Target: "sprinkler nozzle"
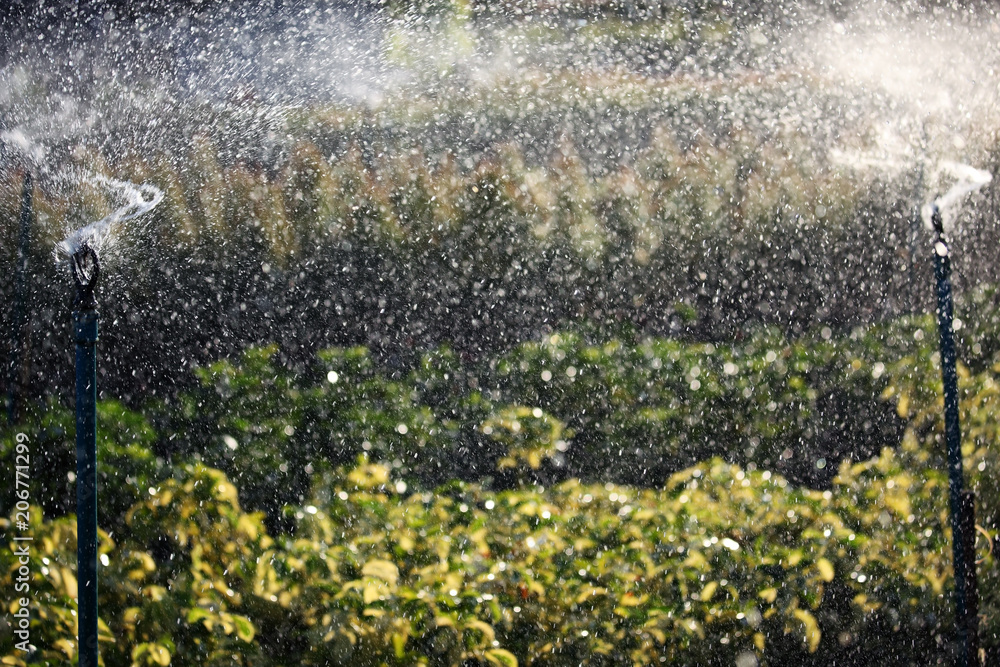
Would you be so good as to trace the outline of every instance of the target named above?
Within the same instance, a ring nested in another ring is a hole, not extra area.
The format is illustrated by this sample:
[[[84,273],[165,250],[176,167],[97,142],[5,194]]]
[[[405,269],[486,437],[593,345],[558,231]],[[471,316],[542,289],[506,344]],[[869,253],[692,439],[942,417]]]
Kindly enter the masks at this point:
[[[96,251],[85,242],[71,257],[70,262],[71,271],[77,288],[77,297],[74,305],[81,310],[96,310],[97,305],[94,296],[94,290],[100,274],[100,262]]]
[[[939,236],[943,236],[944,232],[943,225],[943,220],[940,208],[936,200],[932,205],[931,212],[931,221],[933,229]]]

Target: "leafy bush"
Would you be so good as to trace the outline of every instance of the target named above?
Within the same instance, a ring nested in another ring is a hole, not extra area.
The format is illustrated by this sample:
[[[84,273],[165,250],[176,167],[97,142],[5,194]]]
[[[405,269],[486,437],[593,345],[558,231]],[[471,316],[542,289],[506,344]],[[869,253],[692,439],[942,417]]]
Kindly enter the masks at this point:
[[[150,421],[112,402],[100,402],[101,551],[102,654],[107,665],[176,664],[528,665],[707,664],[870,664],[926,664],[950,659],[950,534],[933,322],[924,316],[841,336],[789,340],[767,329],[728,345],[659,340],[590,342],[584,334],[565,331],[478,365],[442,348],[405,373],[378,365],[363,348],[328,350],[308,367],[288,368],[273,348],[249,349],[239,362],[221,362],[200,370],[198,387],[155,405]],[[37,420],[18,427],[31,438],[40,508],[33,509],[32,595],[39,660],[73,660],[74,521],[68,517],[71,414],[53,404]],[[998,528],[1000,459],[995,423],[1000,367],[988,359],[995,345],[986,317],[963,330],[970,366],[960,366],[966,480],[979,499],[982,641],[994,652],[999,587],[991,546]],[[818,490],[799,487],[766,468],[803,462],[816,471],[814,455],[849,452],[820,450],[826,428],[839,447],[898,439],[872,459],[856,450]],[[10,549],[0,551],[0,586],[12,587],[18,565]],[[650,462],[642,486],[617,484],[643,456]],[[0,649],[16,665],[29,658],[6,643]],[[3,460],[11,457],[14,430],[3,431]],[[720,452],[745,464],[701,459]]]
[[[97,482],[103,495],[98,509],[101,525],[118,525],[129,508],[144,497],[150,487],[169,473],[162,460],[155,456],[153,448],[157,435],[145,417],[112,400],[102,400],[97,403]],[[60,517],[75,510],[76,449],[74,413],[53,401],[32,411],[32,418],[13,427],[5,426],[0,432],[0,461],[14,469],[16,433],[26,434],[29,448],[29,476],[32,486],[31,496],[48,517]],[[14,485],[9,485],[0,490],[0,505],[6,513],[14,504]]]
[[[889,360],[914,346],[909,323],[861,336],[788,339],[773,330],[762,330],[733,345],[689,343],[666,339],[590,341],[586,335],[567,331],[521,345],[497,359],[467,363],[446,347],[425,354],[409,372],[378,366],[365,348],[334,348],[321,353],[311,366],[294,368],[281,363],[275,347],[246,350],[239,362],[217,362],[198,371],[199,386],[154,409],[162,436],[157,449],[163,455],[197,456],[207,464],[227,471],[240,485],[243,502],[253,510],[265,510],[272,522],[285,504],[302,502],[313,475],[366,455],[414,485],[430,488],[454,479],[488,482],[499,489],[534,480],[548,483],[572,477],[656,486],[679,469],[714,456],[784,473],[796,482],[821,487],[829,484],[841,458],[865,459],[900,440],[904,423],[893,404],[879,399],[889,385]]]
[[[114,542],[103,535],[101,551],[109,557],[101,572],[102,654],[107,665],[177,664],[542,665],[730,664],[736,659],[763,664],[871,664],[928,664],[946,659],[950,591],[944,475],[914,468],[888,449],[871,462],[843,466],[830,491],[798,490],[776,475],[709,460],[672,477],[662,490],[566,481],[554,487],[490,493],[475,485],[451,484],[432,493],[397,494],[389,469],[369,464],[318,479],[312,498],[295,509],[296,535],[269,538],[257,515],[245,515],[237,503],[235,487],[220,473],[197,465],[185,466],[127,513],[127,530]],[[45,660],[75,659],[71,563],[75,547],[71,520],[36,521],[32,525],[37,547],[32,560],[33,640]],[[11,586],[17,563],[10,550],[1,551],[0,584]],[[992,596],[984,598],[984,638],[996,631]],[[9,664],[27,664],[6,638],[0,648]]]
[[[233,476],[247,508],[266,511],[271,531],[279,531],[283,506],[302,502],[315,476],[366,455],[415,487],[431,488],[454,479],[483,482],[498,489],[535,481],[547,484],[573,477],[656,486],[678,469],[717,455],[749,468],[768,469],[815,488],[826,488],[843,458],[863,460],[902,441],[906,424],[919,440],[931,432],[940,379],[934,363],[934,325],[929,317],[906,319],[839,337],[826,329],[811,337],[788,339],[773,330],[759,330],[734,343],[688,343],[667,339],[603,339],[578,331],[566,331],[524,344],[497,358],[475,363],[445,348],[426,353],[410,370],[382,365],[364,348],[332,348],[307,365],[289,365],[273,347],[248,349],[238,361],[216,362],[197,371],[198,385],[174,398],[151,403],[151,422],[111,402],[100,403],[102,479],[125,479],[120,496],[102,508],[113,521],[161,476],[162,460],[196,458]],[[40,501],[50,516],[68,512],[73,472],[70,413],[53,404],[24,426],[50,463],[39,471]],[[992,380],[986,355],[997,338],[987,326],[974,324],[976,337],[962,343],[972,368],[982,369],[971,384],[987,393],[970,399],[984,404],[966,415],[971,439],[985,440],[994,409],[988,391]],[[13,434],[7,432],[4,451],[10,453]]]
[[[574,333],[555,334],[538,343],[527,343],[498,360],[493,381],[507,395],[527,405],[536,405],[565,421],[574,434],[566,461],[571,475],[655,484],[676,470],[713,455],[788,473],[797,481],[821,486],[829,482],[841,457],[864,459],[899,440],[901,425],[889,405],[877,401],[886,383],[878,357],[886,351],[870,340],[807,338],[789,341],[774,330],[762,330],[735,344],[694,344],[665,339],[649,339],[633,345],[616,339],[597,345]]]

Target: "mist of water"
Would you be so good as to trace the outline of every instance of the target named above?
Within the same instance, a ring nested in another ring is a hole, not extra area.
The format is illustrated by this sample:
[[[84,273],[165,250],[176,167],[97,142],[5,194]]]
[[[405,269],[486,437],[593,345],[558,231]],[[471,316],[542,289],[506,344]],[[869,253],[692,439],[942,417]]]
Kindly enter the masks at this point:
[[[468,96],[517,81],[546,88],[569,76],[578,88],[613,88],[628,82],[655,86],[658,82],[702,88],[712,97],[731,97],[724,109],[732,121],[775,130],[785,127],[809,136],[838,163],[894,169],[919,159],[980,162],[982,147],[997,135],[998,21],[988,12],[931,10],[876,3],[838,16],[807,8],[776,24],[731,20],[689,26],[682,16],[668,16],[648,38],[661,52],[636,56],[625,38],[595,36],[586,21],[546,15],[497,17],[479,22],[409,16],[395,17],[369,10],[332,8],[319,3],[291,12],[235,7],[213,14],[149,15],[129,24],[109,12],[88,35],[73,35],[66,44],[49,37],[15,55],[0,73],[0,112],[8,131],[45,143],[69,138],[108,141],[108,133],[123,128],[148,140],[162,139],[180,107],[202,105],[205,123],[213,113],[251,114],[247,131],[286,133],[289,110],[335,103],[375,110],[422,98],[444,107],[450,94]],[[719,35],[697,37],[696,49],[671,51],[675,32],[688,39],[713,30]],[[594,118],[592,127],[575,127],[576,134],[599,133],[601,123],[619,124],[624,118]],[[699,109],[681,109],[678,124],[704,125]],[[745,74],[755,72],[760,94],[747,97],[736,89],[752,84]],[[46,81],[53,94],[37,100],[38,81]],[[239,133],[238,119],[230,131]]]
[[[907,180],[900,196],[910,197],[915,174],[947,164],[984,165],[1000,133],[1000,24],[994,11],[929,8],[907,3],[874,3],[836,12],[803,7],[776,17],[686,17],[682,9],[643,23],[645,52],[626,36],[594,32],[586,19],[545,12],[477,19],[396,14],[316,3],[292,11],[231,7],[215,13],[157,14],[127,20],[106,12],[87,31],[51,31],[18,47],[0,70],[0,132],[6,149],[56,172],[77,145],[96,145],[109,155],[161,152],[180,157],[191,137],[207,131],[238,156],[272,162],[308,132],[312,117],[333,105],[367,114],[375,123],[428,148],[427,153],[453,152],[467,168],[498,143],[515,142],[542,164],[563,135],[575,141],[594,172],[630,163],[649,141],[655,128],[665,128],[693,147],[700,136],[715,140],[743,131],[814,161],[817,168],[844,169],[862,181]],[[163,196],[153,189],[109,180],[100,184],[120,193],[123,208],[67,237],[64,250],[85,241],[105,244],[112,227],[147,210]],[[491,95],[508,103],[511,120],[502,127],[480,126],[495,104]],[[450,117],[467,137],[442,136],[435,124]],[[594,109],[574,110],[575,100],[586,100]],[[464,118],[456,102],[471,104]]]

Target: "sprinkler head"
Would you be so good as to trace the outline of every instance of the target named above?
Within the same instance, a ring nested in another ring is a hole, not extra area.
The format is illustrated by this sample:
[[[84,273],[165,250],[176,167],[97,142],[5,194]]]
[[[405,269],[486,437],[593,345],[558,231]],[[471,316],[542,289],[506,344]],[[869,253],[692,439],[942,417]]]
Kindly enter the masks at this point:
[[[942,214],[939,206],[936,201],[932,204],[931,215],[931,223],[934,230],[939,236],[943,236],[944,232]]]
[[[100,274],[100,263],[96,251],[85,242],[70,258],[70,266],[74,281],[77,287],[77,295],[74,305],[78,310],[96,310],[97,305],[94,296],[94,290]]]

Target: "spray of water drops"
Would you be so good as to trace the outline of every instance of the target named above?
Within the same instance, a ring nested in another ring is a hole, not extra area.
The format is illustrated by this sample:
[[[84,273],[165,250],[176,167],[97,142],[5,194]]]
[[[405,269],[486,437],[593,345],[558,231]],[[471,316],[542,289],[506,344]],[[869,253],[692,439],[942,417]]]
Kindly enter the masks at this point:
[[[648,2],[307,2],[112,3],[98,13],[25,19],[0,65],[0,178],[13,193],[25,168],[37,175],[37,245],[45,245],[32,308],[64,309],[65,276],[52,265],[90,247],[113,267],[102,287],[101,388],[123,403],[99,402],[107,526],[129,525],[107,553],[107,662],[228,664],[231,659],[308,664],[581,665],[599,655],[610,664],[912,664],[948,660],[950,577],[939,442],[929,235],[919,221],[935,205],[952,233],[961,309],[969,483],[981,493],[980,520],[992,540],[1000,523],[995,449],[997,313],[995,180],[1000,132],[1000,22],[995,9],[926,3]],[[36,318],[29,380],[49,433],[68,414],[48,399],[65,386],[63,333]],[[57,436],[39,483],[48,517],[70,513]],[[984,580],[984,636],[997,637],[996,575]],[[74,631],[71,614],[39,631],[51,647]],[[62,561],[67,534],[46,541],[48,564]],[[57,602],[71,594],[50,577]]]
[[[100,255],[104,255],[113,248],[118,228],[124,223],[151,211],[163,198],[163,192],[151,184],[136,184],[99,175],[92,174],[81,177],[84,182],[100,187],[108,193],[116,201],[114,210],[106,216],[73,231],[56,246],[56,255],[60,262],[73,255],[84,245],[88,245]],[[62,178],[73,178],[65,174]]]

